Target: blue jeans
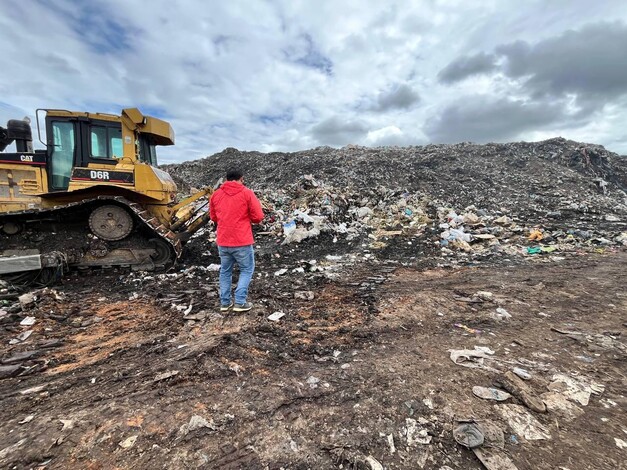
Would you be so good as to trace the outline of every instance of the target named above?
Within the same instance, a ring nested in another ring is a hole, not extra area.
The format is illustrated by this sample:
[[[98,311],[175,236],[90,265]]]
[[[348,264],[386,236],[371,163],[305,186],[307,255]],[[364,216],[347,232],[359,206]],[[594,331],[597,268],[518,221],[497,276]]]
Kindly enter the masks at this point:
[[[235,304],[242,304],[246,303],[249,285],[252,279],[255,266],[253,245],[236,247],[218,247],[221,262],[220,275],[220,299],[222,305],[229,305],[231,301],[232,276],[234,264],[237,263],[240,271],[238,282],[235,291]]]

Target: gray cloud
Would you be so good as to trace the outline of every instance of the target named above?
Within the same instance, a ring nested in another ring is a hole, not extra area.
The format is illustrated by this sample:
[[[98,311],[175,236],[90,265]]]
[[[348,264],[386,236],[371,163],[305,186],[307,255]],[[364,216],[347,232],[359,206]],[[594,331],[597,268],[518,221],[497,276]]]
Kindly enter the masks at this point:
[[[401,84],[386,92],[379,94],[376,104],[373,109],[377,111],[387,111],[393,109],[405,109],[409,108],[414,104],[420,101],[419,94],[406,84]]]
[[[490,72],[496,68],[496,56],[482,52],[474,55],[459,57],[450,63],[438,73],[438,78],[441,83],[453,83],[474,75]]]
[[[311,132],[314,139],[323,145],[340,146],[360,141],[367,133],[368,129],[362,122],[343,119],[336,116],[323,120],[311,128]]]
[[[567,31],[559,36],[542,41],[533,46],[521,41],[498,47],[497,52],[506,58],[504,65],[504,71],[509,77],[526,79],[523,87],[535,95],[547,95],[560,96],[570,93],[577,94],[578,99],[600,98],[605,99],[627,93],[627,25],[619,22],[590,24],[577,31]]]
[[[560,35],[546,39],[534,44],[524,41],[518,41],[497,46],[494,54],[480,53],[473,56],[466,56],[455,59],[437,74],[441,83],[453,83],[477,74],[485,74],[497,71],[513,79],[519,80],[522,90],[530,97],[534,99],[548,96],[563,97],[569,94],[575,95],[579,105],[594,109],[600,107],[609,99],[627,93],[627,59],[627,25],[621,22],[587,24],[578,30],[568,30]]]
[[[453,143],[463,141],[486,142],[516,140],[524,131],[541,130],[546,126],[560,120],[565,117],[560,105],[534,102],[529,103],[505,98],[495,99],[488,96],[477,96],[464,97],[446,108],[438,116],[427,121],[424,130],[432,142],[440,143]]]

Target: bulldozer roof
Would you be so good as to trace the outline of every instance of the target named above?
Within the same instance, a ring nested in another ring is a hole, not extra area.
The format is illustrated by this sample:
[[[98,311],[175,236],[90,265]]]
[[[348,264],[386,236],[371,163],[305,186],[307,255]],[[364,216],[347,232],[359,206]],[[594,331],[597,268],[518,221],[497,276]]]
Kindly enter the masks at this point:
[[[136,108],[124,108],[121,115],[102,113],[95,113],[54,109],[41,109],[46,112],[48,116],[75,117],[81,117],[85,118],[116,122],[121,122],[134,131],[144,134],[150,134],[153,138],[154,144],[164,146],[169,145],[173,145],[175,140],[174,132],[170,124],[163,120],[153,117],[144,115]]]

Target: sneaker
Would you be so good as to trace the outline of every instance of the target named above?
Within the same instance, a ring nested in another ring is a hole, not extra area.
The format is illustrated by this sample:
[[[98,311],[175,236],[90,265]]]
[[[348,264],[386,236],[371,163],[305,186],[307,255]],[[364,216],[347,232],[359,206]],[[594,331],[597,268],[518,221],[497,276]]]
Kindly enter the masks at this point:
[[[247,302],[243,304],[234,304],[233,309],[234,312],[243,312],[251,310],[253,306],[251,302]]]
[[[234,306],[233,302],[232,302],[228,305],[221,305],[220,307],[220,311],[223,312],[227,311]]]

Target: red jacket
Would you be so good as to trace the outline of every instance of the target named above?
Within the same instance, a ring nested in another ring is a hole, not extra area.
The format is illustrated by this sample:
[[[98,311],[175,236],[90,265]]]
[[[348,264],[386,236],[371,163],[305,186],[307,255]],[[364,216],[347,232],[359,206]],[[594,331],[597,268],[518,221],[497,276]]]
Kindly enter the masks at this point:
[[[264,214],[260,203],[252,190],[235,181],[226,181],[210,198],[210,217],[217,225],[217,245],[227,247],[233,247],[250,245],[254,243],[252,232],[251,223],[258,223],[263,220]]]

